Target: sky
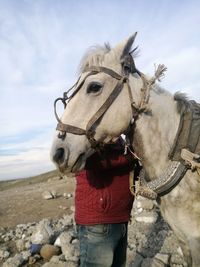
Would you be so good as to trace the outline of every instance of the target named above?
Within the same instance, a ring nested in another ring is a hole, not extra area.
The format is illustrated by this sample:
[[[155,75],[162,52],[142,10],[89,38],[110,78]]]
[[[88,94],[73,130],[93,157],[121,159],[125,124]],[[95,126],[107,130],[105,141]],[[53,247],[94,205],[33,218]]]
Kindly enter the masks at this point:
[[[91,46],[108,42],[113,46],[130,36],[136,31],[138,32],[135,44],[139,46],[140,53],[136,60],[136,65],[138,69],[147,74],[153,74],[155,64],[164,63],[168,69],[165,78],[162,82],[162,86],[172,93],[179,91],[185,92],[190,98],[200,102],[200,96],[199,92],[200,84],[200,1],[196,0],[122,0],[97,0],[75,0],[0,0],[0,180],[28,177],[54,169],[54,165],[51,163],[49,153],[56,125],[56,121],[53,112],[53,101],[76,81],[79,63],[86,50]]]

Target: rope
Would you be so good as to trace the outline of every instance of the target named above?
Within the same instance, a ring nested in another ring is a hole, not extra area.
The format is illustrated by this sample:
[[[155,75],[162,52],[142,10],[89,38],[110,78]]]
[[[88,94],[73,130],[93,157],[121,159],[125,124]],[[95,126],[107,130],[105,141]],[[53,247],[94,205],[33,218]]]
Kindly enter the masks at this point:
[[[142,89],[141,90],[142,96],[141,100],[142,98],[139,108],[139,112],[148,111],[148,109],[147,105],[149,100],[151,87],[156,81],[157,79],[160,83],[161,81],[161,79],[164,78],[165,72],[167,71],[167,67],[163,64],[159,64],[157,68],[155,64],[154,63],[155,69],[155,73],[153,77],[152,78],[148,80],[143,73],[141,76],[141,77],[143,81],[143,85],[144,85]]]

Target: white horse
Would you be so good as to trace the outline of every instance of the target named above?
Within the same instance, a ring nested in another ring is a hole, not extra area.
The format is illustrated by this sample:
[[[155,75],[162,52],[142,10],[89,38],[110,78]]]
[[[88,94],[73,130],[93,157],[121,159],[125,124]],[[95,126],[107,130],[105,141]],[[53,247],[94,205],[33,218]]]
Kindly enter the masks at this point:
[[[200,267],[200,177],[197,171],[199,167],[199,149],[198,140],[190,151],[181,149],[187,147],[191,144],[180,144],[179,139],[192,139],[191,134],[186,138],[184,133],[182,138],[181,128],[195,128],[197,139],[199,138],[199,124],[195,127],[191,124],[183,125],[183,121],[188,121],[183,115],[188,114],[191,102],[187,101],[182,94],[172,95],[158,86],[155,82],[159,75],[151,79],[146,76],[136,69],[133,58],[130,51],[136,35],[135,34],[112,49],[108,45],[94,48],[85,55],[80,66],[80,78],[75,85],[69,98],[59,98],[65,104],[65,110],[60,120],[56,114],[59,122],[57,128],[51,151],[51,156],[58,169],[63,172],[75,172],[83,168],[87,157],[91,155],[98,144],[113,142],[123,133],[129,136],[135,152],[140,159],[145,170],[146,180],[155,182],[146,183],[146,187],[158,193],[157,199],[160,204],[162,215],[169,224],[178,238],[189,267]],[[186,168],[184,159],[189,163]],[[200,110],[196,104],[197,114]],[[195,150],[198,145],[198,151]],[[192,154],[192,160],[189,159]]]

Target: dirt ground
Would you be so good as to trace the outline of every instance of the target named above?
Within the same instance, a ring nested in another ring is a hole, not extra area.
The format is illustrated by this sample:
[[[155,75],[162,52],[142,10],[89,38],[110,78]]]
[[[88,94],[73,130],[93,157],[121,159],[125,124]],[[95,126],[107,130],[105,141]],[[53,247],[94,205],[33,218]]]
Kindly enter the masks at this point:
[[[59,179],[59,176],[50,175],[54,177],[49,178],[45,176],[40,179],[30,178],[22,181],[8,182],[0,183],[0,227],[5,227],[12,228],[19,224],[39,221],[44,218],[58,218],[65,214],[69,214],[72,213],[70,207],[74,205],[74,197],[67,199],[63,197],[63,193],[73,193],[74,196],[75,181],[74,177]],[[53,191],[57,192],[57,198],[48,200],[44,199],[42,195],[44,191]]]

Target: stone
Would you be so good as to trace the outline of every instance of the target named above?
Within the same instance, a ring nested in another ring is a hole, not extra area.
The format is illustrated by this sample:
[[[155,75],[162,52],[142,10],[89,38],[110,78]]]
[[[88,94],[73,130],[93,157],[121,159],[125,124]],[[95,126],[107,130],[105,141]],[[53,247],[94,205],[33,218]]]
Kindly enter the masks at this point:
[[[64,198],[68,199],[73,197],[73,194],[71,193],[66,193],[66,191],[63,195]]]
[[[142,267],[152,267],[152,259],[150,258],[146,258],[141,262],[143,263],[139,266]]]
[[[158,217],[158,214],[155,212],[142,212],[142,213],[136,216],[135,215],[135,219],[138,223],[139,222],[150,224],[150,223],[152,224],[156,222]]]
[[[71,242],[71,244],[75,245],[79,245],[79,241],[78,238],[74,238]]]
[[[50,194],[52,193],[48,191],[44,191],[42,194],[43,199],[50,200],[48,199],[53,199],[54,198],[52,194]]]
[[[6,236],[4,239],[4,242],[7,242],[11,240],[12,238],[10,236]]]
[[[60,248],[56,246],[47,244],[46,244],[43,246],[42,247],[40,251],[40,255],[41,255],[43,259],[48,260],[50,260],[52,256],[57,255],[59,255],[61,252]]]
[[[15,242],[16,244],[16,245],[18,252],[20,252],[26,249],[25,245],[25,241],[21,239],[20,239]]]
[[[54,190],[53,190],[50,192],[53,197],[53,198],[57,198],[57,196],[58,196],[56,191]]]
[[[31,246],[31,242],[30,241],[26,241],[25,243],[25,247],[26,251],[28,248],[29,250]]]
[[[63,197],[67,199],[67,197],[68,193],[64,192],[66,193],[63,193]]]
[[[5,259],[9,258],[10,254],[10,252],[9,251],[5,251],[3,255],[4,256],[4,260]]]
[[[40,258],[41,260],[41,256],[37,254],[33,256],[30,256],[28,262],[29,265],[27,266],[31,265],[34,265]]]
[[[24,234],[23,233],[21,238],[24,239],[26,238],[26,235]]]
[[[130,266],[135,267],[141,267],[141,265],[144,259],[145,258],[141,257],[143,256],[137,253],[136,254],[136,255],[133,262],[133,265]]]
[[[28,265],[31,265],[35,264],[36,260],[37,261],[35,257],[31,256],[30,256],[28,261]]]
[[[8,250],[0,249],[0,260],[4,260],[8,258],[10,256],[10,252]]]
[[[61,247],[63,245],[67,244],[71,242],[72,237],[70,233],[71,232],[62,232],[58,237],[55,242],[54,245]]]
[[[60,261],[60,256],[55,255],[53,256],[52,257],[50,261],[50,262],[57,263]]]
[[[135,244],[131,243],[128,243],[128,246],[129,250],[134,250],[136,248]]]
[[[65,210],[69,208],[65,206],[59,205],[59,208]]]
[[[166,267],[169,266],[160,261],[154,258],[153,259],[151,258],[147,258],[143,260],[141,267]]]
[[[72,238],[72,233],[69,231],[61,233],[62,234],[58,237],[60,237],[61,247],[63,244],[67,244],[71,242]]]
[[[169,254],[164,254],[158,253],[155,255],[155,259],[157,259],[164,263],[164,264],[168,265],[169,264],[169,260],[170,256]]]
[[[30,251],[22,251],[21,254],[25,262],[27,262],[29,258],[31,255]]]
[[[76,264],[77,264],[79,260],[79,256],[74,256],[76,255],[66,258],[68,257],[65,257],[65,259],[66,261],[72,263],[72,262]]]
[[[57,238],[54,244],[56,246],[61,247],[61,245],[60,236],[58,237]]]
[[[141,208],[145,210],[152,210],[154,207],[154,203],[153,201],[146,198],[141,198],[143,199],[139,198],[141,199],[137,199],[136,205],[137,209]]]
[[[80,265],[76,262],[72,261],[67,261],[67,267],[78,267]]]
[[[41,221],[40,222],[37,226],[31,238],[31,242],[34,244],[46,244],[50,243],[52,238],[54,234],[54,233],[50,224],[50,221],[46,219],[45,219]]]
[[[3,263],[3,267],[17,267],[21,266],[24,262],[24,259],[22,255],[20,254],[16,254],[15,256],[10,258],[5,262]]]
[[[72,214],[70,215],[69,215],[65,216],[67,215],[63,216],[63,217],[62,221],[63,225],[68,226],[72,226],[73,224],[74,215]]]
[[[43,265],[41,266],[44,267],[73,267],[71,266],[66,262],[60,262],[56,263],[52,262],[48,262]]]
[[[185,256],[183,254],[183,252],[180,246],[177,248],[177,252],[181,257]]]
[[[68,232],[63,232],[58,238],[56,241],[56,242],[61,248],[63,254],[64,254],[66,262],[67,261],[77,261],[77,253],[75,256],[75,246],[71,244],[72,238],[72,233]]]
[[[170,262],[171,266],[173,264],[179,265],[181,265],[185,262],[184,261],[180,254],[174,254],[171,256]]]
[[[138,208],[134,210],[134,214],[137,214],[135,215],[139,214],[143,212],[143,208]]]

